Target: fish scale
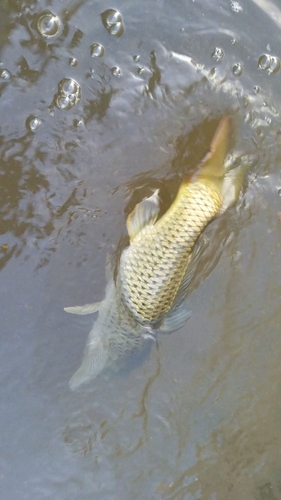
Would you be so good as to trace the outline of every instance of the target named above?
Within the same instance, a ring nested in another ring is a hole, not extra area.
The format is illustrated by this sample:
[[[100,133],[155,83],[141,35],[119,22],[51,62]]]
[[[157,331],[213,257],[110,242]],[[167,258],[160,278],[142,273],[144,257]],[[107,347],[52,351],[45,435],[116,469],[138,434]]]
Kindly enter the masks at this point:
[[[189,265],[194,244],[205,226],[216,216],[222,205],[222,201],[216,190],[199,182],[182,187],[180,196],[175,201],[171,209],[154,225],[149,225],[140,231],[134,240],[133,244],[124,251],[120,265],[120,270],[125,300],[128,306],[141,322],[155,323],[171,308]]]

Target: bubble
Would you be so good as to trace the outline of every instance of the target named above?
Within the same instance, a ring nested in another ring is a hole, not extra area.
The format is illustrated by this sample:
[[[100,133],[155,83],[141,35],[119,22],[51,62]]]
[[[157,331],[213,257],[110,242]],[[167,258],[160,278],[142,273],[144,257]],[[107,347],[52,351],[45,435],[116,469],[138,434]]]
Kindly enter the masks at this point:
[[[281,188],[279,188],[277,192],[280,197],[281,197]]]
[[[104,47],[100,44],[99,43],[95,43],[91,45],[90,49],[90,53],[92,57],[102,57],[104,55],[105,51]]]
[[[139,75],[143,74],[144,72],[144,67],[138,67],[137,72]]]
[[[238,13],[243,11],[243,9],[241,5],[236,1],[231,1],[230,3],[230,7],[233,12]]]
[[[58,107],[63,110],[68,110],[72,108],[73,106],[69,99],[69,96],[67,96],[59,95],[56,102]]]
[[[78,64],[78,60],[75,58],[69,58],[69,65],[70,65],[74,67],[76,67]]]
[[[274,73],[278,71],[280,67],[280,61],[278,57],[274,56],[272,56],[271,59],[271,72]]]
[[[122,17],[120,12],[114,9],[108,9],[101,14],[102,23],[109,33],[114,36],[119,37],[124,33],[124,27]]]
[[[122,73],[120,68],[116,66],[112,68],[111,67],[111,72],[113,76],[120,77]]]
[[[271,56],[266,54],[262,55],[261,55],[258,60],[258,67],[264,71],[268,71],[270,68]]]
[[[140,58],[140,55],[135,55],[134,54],[133,59],[135,62],[139,62]]]
[[[81,97],[81,89],[79,84],[74,80],[70,78],[64,78],[59,82],[58,89],[58,93],[55,100],[56,104],[60,109],[65,110],[69,110],[80,101]]]
[[[37,28],[40,34],[43,36],[48,38],[56,36],[60,33],[61,29],[61,24],[60,20],[57,16],[50,12],[46,12],[40,16],[37,22]]]
[[[280,61],[278,57],[269,55],[270,54],[264,54],[259,57],[258,62],[258,68],[268,73],[268,75],[275,73],[280,69]]]
[[[1,69],[0,75],[1,79],[5,80],[9,80],[11,78],[11,74],[7,69],[3,69],[2,71]]]
[[[234,64],[233,68],[232,69],[233,74],[236,76],[241,76],[243,72],[243,68],[242,64],[238,62],[239,63]]]
[[[123,26],[121,22],[119,22],[117,23],[111,27],[110,32],[111,35],[116,36],[121,36],[122,32],[124,31]]]
[[[82,119],[78,119],[74,121],[74,126],[79,127],[77,128],[81,127],[80,128],[84,126],[85,124],[83,119],[81,118]]]
[[[33,132],[34,132],[40,128],[42,122],[41,121],[39,118],[32,116],[31,116],[26,120],[26,124],[27,128]]]
[[[78,83],[74,80],[70,78],[66,78],[62,80],[59,85],[62,93],[68,96],[71,95],[76,94],[80,87]]]
[[[112,25],[122,21],[122,18],[120,12],[117,12],[119,11],[112,9],[111,11],[109,8],[107,15],[107,23],[109,26],[113,26]]]
[[[221,48],[217,47],[213,50],[212,55],[212,57],[218,62],[222,60],[224,56],[224,52]]]
[[[253,88],[253,92],[256,94],[258,94],[260,91],[260,87],[258,86],[254,86]]]

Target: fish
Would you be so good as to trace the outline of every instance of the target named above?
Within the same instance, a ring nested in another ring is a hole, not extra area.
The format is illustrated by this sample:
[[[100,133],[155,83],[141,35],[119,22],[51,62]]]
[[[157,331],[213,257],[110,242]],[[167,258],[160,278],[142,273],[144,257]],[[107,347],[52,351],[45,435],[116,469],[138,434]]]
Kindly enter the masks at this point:
[[[127,219],[127,227],[130,238],[130,244],[122,253],[120,261],[120,280],[124,302],[140,323],[152,326],[162,324],[162,329],[168,329],[179,324],[183,311],[182,303],[195,272],[203,247],[199,237],[210,222],[221,215],[237,200],[243,183],[245,172],[245,163],[234,169],[225,169],[225,159],[229,149],[229,141],[232,127],[230,116],[223,116],[215,133],[209,150],[199,165],[194,174],[186,176],[179,188],[176,198],[168,210],[159,219],[159,202],[155,194],[139,203]]]
[[[194,173],[186,176],[180,186],[174,201],[165,213],[160,217],[160,199],[158,190],[137,204],[126,221],[130,242],[121,254],[116,277],[110,272],[104,300],[97,303],[63,308],[68,313],[85,315],[98,312],[98,316],[89,334],[81,365],[70,380],[70,388],[74,389],[94,378],[104,370],[129,353],[143,349],[148,341],[154,341],[158,333],[170,333],[183,327],[192,314],[185,306],[185,300],[206,243],[202,235],[205,226],[225,212],[238,198],[244,179],[246,169],[244,164],[233,169],[225,167],[225,159],[228,152],[231,132],[231,118],[225,115],[221,120],[216,131],[209,150]]]

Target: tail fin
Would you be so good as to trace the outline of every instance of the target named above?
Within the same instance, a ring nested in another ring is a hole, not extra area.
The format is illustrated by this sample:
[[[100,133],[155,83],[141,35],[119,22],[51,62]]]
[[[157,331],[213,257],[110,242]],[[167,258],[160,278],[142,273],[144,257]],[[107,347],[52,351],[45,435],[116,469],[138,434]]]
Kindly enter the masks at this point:
[[[108,358],[108,350],[104,346],[104,345],[98,337],[89,341],[86,347],[86,353],[83,359],[80,367],[74,374],[71,378],[69,384],[71,389],[73,390],[77,388],[82,384],[89,381],[99,375],[105,366],[106,362]]]

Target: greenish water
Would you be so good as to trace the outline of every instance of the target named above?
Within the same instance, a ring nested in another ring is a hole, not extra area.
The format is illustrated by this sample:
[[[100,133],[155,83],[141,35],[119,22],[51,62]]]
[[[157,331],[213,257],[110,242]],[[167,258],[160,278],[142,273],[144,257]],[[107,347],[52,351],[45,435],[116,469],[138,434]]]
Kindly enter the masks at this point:
[[[3,1],[0,7],[1,49],[0,64],[0,215],[1,317],[0,496],[4,499],[130,499],[277,500],[281,497],[280,424],[281,281],[280,262],[281,234],[280,41],[280,16],[278,3],[262,1],[180,2],[151,1],[83,2],[62,4],[57,2]],[[194,312],[186,326],[174,334],[161,336],[144,358],[134,360],[129,370],[110,378],[100,377],[76,393],[69,390],[68,381],[78,367],[93,318],[65,315],[64,306],[99,301],[104,297],[106,259],[126,243],[125,217],[142,197],[159,187],[164,208],[169,204],[183,175],[198,163],[206,151],[219,117],[228,111],[235,121],[234,157],[251,153],[257,157],[237,205],[206,229],[210,242],[187,306]]]

